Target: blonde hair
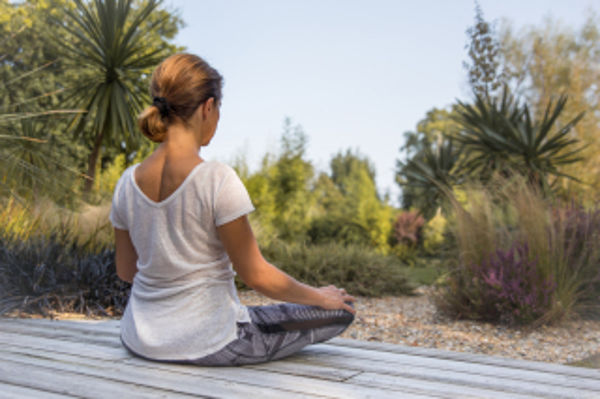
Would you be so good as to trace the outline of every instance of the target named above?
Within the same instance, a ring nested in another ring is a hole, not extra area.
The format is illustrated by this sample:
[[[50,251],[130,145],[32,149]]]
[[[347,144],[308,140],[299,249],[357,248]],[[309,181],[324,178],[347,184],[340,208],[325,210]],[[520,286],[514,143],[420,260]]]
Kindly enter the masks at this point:
[[[223,77],[203,59],[193,54],[179,53],[166,58],[153,72],[150,87],[150,93],[154,103],[138,116],[138,124],[142,133],[151,140],[155,142],[162,142],[165,138],[168,127],[177,117],[185,123],[202,103],[212,97],[217,104],[221,102]]]

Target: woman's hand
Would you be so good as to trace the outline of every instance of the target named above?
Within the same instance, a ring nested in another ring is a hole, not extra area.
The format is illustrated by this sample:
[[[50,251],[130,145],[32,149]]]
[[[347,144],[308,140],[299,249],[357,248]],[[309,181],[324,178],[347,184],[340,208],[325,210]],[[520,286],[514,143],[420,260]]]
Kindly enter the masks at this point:
[[[338,288],[333,285],[317,288],[321,296],[321,300],[318,306],[319,306],[325,309],[344,309],[348,311],[353,314],[356,313],[355,309],[350,305],[345,302],[347,301],[354,302],[355,298],[347,293],[345,289],[341,288],[342,289]]]

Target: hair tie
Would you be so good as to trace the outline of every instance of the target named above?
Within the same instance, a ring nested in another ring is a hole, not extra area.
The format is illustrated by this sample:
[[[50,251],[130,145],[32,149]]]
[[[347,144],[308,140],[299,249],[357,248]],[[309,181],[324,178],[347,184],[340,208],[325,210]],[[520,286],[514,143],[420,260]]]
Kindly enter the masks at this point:
[[[165,97],[154,97],[153,101],[153,105],[157,107],[162,117],[164,117],[168,116],[169,112],[169,106]]]

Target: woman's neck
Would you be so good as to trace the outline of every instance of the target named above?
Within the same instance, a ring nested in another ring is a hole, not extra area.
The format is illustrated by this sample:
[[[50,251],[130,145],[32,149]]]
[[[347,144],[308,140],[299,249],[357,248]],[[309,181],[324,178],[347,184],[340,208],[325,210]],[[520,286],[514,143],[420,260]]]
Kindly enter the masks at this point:
[[[198,156],[201,146],[198,139],[192,130],[179,124],[170,126],[165,139],[160,145],[167,156],[185,157],[187,155],[194,155]]]

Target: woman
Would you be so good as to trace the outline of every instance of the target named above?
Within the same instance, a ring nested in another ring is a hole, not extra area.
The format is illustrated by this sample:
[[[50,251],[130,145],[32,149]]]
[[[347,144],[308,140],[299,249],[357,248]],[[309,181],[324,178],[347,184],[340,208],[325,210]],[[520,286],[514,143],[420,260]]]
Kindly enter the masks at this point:
[[[126,169],[115,187],[110,219],[115,229],[117,274],[120,278],[133,284],[130,297],[121,322],[121,342],[133,354],[152,360],[218,366],[250,364],[281,358],[296,352],[308,344],[324,341],[342,333],[354,319],[353,297],[332,285],[316,288],[300,283],[263,259],[246,215],[254,209],[244,185],[232,168],[219,162],[203,160],[199,155],[200,148],[209,144],[217,128],[221,100],[222,76],[202,59],[190,54],[176,54],[163,61],[153,73],[150,90],[154,103],[139,116],[140,129],[151,141],[162,143],[147,159]],[[234,283],[236,273],[250,287],[267,296],[286,303],[264,306],[245,306],[240,304]]]

